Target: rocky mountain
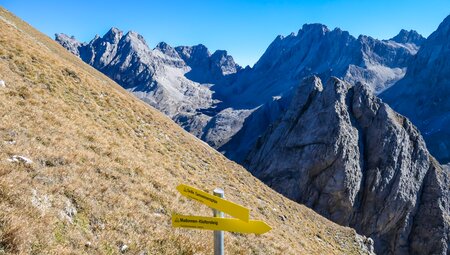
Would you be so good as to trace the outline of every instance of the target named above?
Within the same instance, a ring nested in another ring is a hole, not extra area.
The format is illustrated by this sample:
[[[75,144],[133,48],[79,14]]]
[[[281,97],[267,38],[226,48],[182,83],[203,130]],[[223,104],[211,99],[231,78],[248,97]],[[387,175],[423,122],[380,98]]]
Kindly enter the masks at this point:
[[[389,40],[404,44],[410,43],[416,46],[421,46],[422,44],[426,39],[416,31],[414,30],[406,31],[408,30],[402,29],[399,34]]]
[[[213,99],[213,92],[210,87],[229,75],[237,72],[240,68],[226,51],[216,51],[212,55],[204,45],[172,47],[164,42],[159,43],[154,49],[150,49],[142,36],[132,31],[125,34],[117,28],[112,28],[102,37],[97,36],[88,43],[81,43],[64,34],[56,34],[56,41],[83,60],[111,78],[128,90],[132,92],[139,98],[163,112],[195,135],[200,137],[203,133],[203,129],[212,118],[212,114],[207,112],[213,112],[219,100]]]
[[[389,89],[380,95],[392,108],[409,118],[421,131],[431,153],[442,163],[450,163],[450,56],[450,15],[440,24],[436,31],[432,33],[422,45],[419,51],[410,64],[405,77]]]
[[[326,26],[319,24],[304,25],[297,34],[292,34],[286,37],[278,36],[254,67],[237,73],[237,77],[232,84],[227,86],[222,98],[232,100],[231,104],[237,104],[241,107],[248,108],[263,105],[253,112],[251,116],[246,119],[239,132],[235,135],[223,146],[218,149],[228,157],[240,163],[258,138],[280,115],[286,108],[296,87],[305,76],[315,74],[326,80],[333,75],[350,82],[363,81],[377,94],[403,77],[406,67],[418,49],[418,45],[410,42],[404,44],[389,40],[379,40],[366,36],[353,37],[347,32],[339,29],[329,30]],[[397,37],[401,37],[405,33],[402,31]],[[410,32],[413,39],[414,32]],[[221,93],[219,88],[217,93]]]
[[[252,105],[271,100],[273,96],[283,96],[294,87],[306,76],[313,74],[325,78],[332,76],[340,77],[347,81],[362,80],[377,92],[382,91],[404,76],[405,69],[411,58],[417,51],[417,46],[411,43],[404,44],[389,40],[378,40],[371,37],[362,35],[356,38],[338,28],[331,30],[321,24],[305,24],[297,34],[293,33],[287,36],[278,36],[271,44],[252,69],[245,70],[239,74],[239,78],[231,85],[234,89],[224,91],[232,94],[225,97],[238,102],[234,97],[239,96],[239,103],[245,105]]]
[[[59,43],[70,52],[75,55],[80,57],[80,53],[79,49],[84,45],[82,44],[73,36],[70,37],[64,34],[56,34],[55,36],[55,40]]]
[[[256,179],[252,175],[182,129],[158,111],[139,100],[106,76],[91,67],[50,39],[4,9],[0,7],[0,98],[1,117],[0,126],[0,254],[211,254],[213,243],[211,231],[175,229],[170,225],[172,213],[211,216],[211,208],[180,196],[175,187],[182,182],[210,192],[217,187],[224,188],[226,198],[250,209],[251,217],[267,222],[274,229],[263,235],[250,235],[225,233],[226,250],[230,254],[371,254],[371,240],[356,234],[353,229],[337,225],[305,207],[283,197]],[[117,49],[127,44],[126,40],[137,37],[131,34]],[[98,57],[98,63],[106,61],[106,57]],[[105,44],[105,48],[114,48]]]
[[[165,113],[184,128],[234,160],[240,161],[264,130],[275,120],[288,104],[294,89],[304,76],[317,73],[322,79],[334,75],[349,81],[364,80],[378,93],[402,77],[409,60],[417,51],[415,34],[411,31],[409,37],[403,31],[396,37],[401,38],[405,37],[406,43],[401,43],[391,40],[377,40],[367,36],[355,38],[345,31],[339,29],[329,30],[326,26],[319,24],[304,25],[298,33],[287,36],[278,36],[254,67],[241,69],[227,53],[219,50],[211,54],[204,45],[172,47],[165,43],[158,44],[155,49],[150,50],[141,36],[131,32],[124,36],[122,32],[114,28],[102,37],[95,37],[90,43],[81,43],[63,34],[57,34],[56,39],[59,43],[145,101]],[[257,132],[248,132],[244,130],[254,130],[257,125]],[[271,112],[268,118],[266,112]]]
[[[324,86],[319,78],[314,76],[306,79],[302,82],[285,114],[257,143],[245,161],[245,165],[254,175],[274,189],[294,200],[304,204],[337,223],[355,228],[358,232],[373,238],[376,252],[380,254],[447,254],[450,241],[450,178],[448,169],[444,169],[429,153],[419,132],[408,119],[397,113],[370,92],[368,87],[360,83],[352,84],[333,77]]]

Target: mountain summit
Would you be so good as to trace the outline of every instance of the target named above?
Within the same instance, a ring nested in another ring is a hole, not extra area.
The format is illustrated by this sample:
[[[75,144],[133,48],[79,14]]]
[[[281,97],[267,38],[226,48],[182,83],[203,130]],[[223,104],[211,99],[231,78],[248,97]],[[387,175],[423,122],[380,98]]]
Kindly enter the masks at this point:
[[[399,34],[394,37],[389,40],[391,40],[396,42],[405,44],[408,43],[414,44],[418,46],[421,46],[426,39],[416,31],[414,30],[406,31],[408,30],[402,29],[399,33]]]

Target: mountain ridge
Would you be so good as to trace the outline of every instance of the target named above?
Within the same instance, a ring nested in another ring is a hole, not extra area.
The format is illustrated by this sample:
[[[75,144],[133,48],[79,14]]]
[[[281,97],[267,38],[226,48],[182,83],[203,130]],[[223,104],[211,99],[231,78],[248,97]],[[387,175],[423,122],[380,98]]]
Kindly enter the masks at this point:
[[[422,44],[426,39],[415,30],[410,30],[408,31],[404,29],[402,29],[398,34],[390,39],[388,39],[399,43],[412,43],[418,46],[421,46]]]
[[[276,98],[285,98],[281,102],[286,102],[291,98],[292,92],[304,76],[317,72],[325,78],[331,75],[344,76],[350,81],[362,79],[372,84],[373,88],[380,91],[403,76],[405,65],[418,48],[412,43],[402,44],[397,42],[377,40],[367,36],[353,37],[349,33],[338,28],[331,30],[321,24],[305,24],[298,32],[285,36],[277,36],[260,59],[254,66],[243,69],[224,51],[217,50],[212,55],[204,45],[172,47],[165,43],[160,43],[151,51],[159,53],[157,58],[149,57],[145,66],[149,66],[149,71],[144,75],[138,70],[143,69],[138,59],[125,64],[123,60],[116,63],[120,68],[108,67],[104,71],[102,66],[97,68],[143,100],[166,114],[187,130],[223,153],[231,159],[240,161],[241,157],[234,157],[233,151],[241,151],[240,155],[247,153],[252,144],[261,133],[255,133],[241,145],[239,138],[244,131],[255,125],[249,121],[254,120],[265,127],[271,124],[266,121],[278,118],[282,109],[272,102]],[[66,47],[86,47],[87,43],[76,43],[68,36],[56,35],[56,40]],[[277,109],[270,110],[272,117],[261,122],[261,110],[271,106]],[[91,51],[101,55],[104,49],[91,43]],[[337,54],[318,54],[322,52],[331,52],[344,51],[344,57]],[[120,54],[127,56],[126,52],[118,53],[112,48],[109,55]],[[96,66],[89,58],[81,56],[87,63]],[[305,59],[307,63],[299,63],[300,59]],[[315,36],[314,42],[310,40],[311,35]],[[77,52],[76,48],[68,50],[72,52]],[[101,41],[101,36],[93,39]],[[338,41],[340,46],[334,46]],[[143,55],[153,55],[151,52]],[[197,57],[191,58],[192,53]],[[286,54],[286,50],[293,53]],[[125,75],[131,79],[124,79]],[[296,53],[298,48],[301,53]],[[319,63],[330,63],[325,65]]]
[[[304,80],[298,89],[287,111],[258,141],[247,158],[244,164],[254,175],[287,197],[306,205],[328,218],[342,225],[354,227],[357,231],[371,237],[374,241],[375,251],[380,254],[448,254],[450,226],[450,208],[447,204],[450,188],[450,173],[440,165],[428,152],[424,141],[418,131],[409,120],[397,113],[370,92],[366,86],[360,83],[350,84],[333,77],[323,86],[319,77],[311,77]]]

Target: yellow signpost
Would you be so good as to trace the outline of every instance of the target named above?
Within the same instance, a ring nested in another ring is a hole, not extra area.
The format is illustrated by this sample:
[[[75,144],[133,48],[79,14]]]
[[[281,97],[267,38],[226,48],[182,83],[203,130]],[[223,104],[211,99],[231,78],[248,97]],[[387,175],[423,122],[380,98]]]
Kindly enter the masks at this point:
[[[230,218],[205,217],[199,216],[190,216],[174,214],[172,217],[172,226],[177,227],[198,229],[211,230],[220,230],[232,232],[245,233],[249,233],[262,234],[267,232],[271,230],[271,227],[266,224],[265,222],[257,220],[250,220],[247,222],[238,219]]]
[[[214,209],[214,217],[192,216],[173,214],[172,217],[172,226],[174,227],[189,228],[207,230],[214,230],[214,255],[224,255],[224,240],[223,231],[243,233],[249,233],[262,234],[271,230],[271,227],[262,221],[256,220],[249,220],[249,209],[224,199],[224,191],[221,189],[215,189],[213,195],[203,191],[187,185],[181,184],[177,186],[177,190],[184,196],[204,204]],[[223,218],[223,213],[225,213],[237,218]]]
[[[181,184],[177,186],[177,189],[182,195],[195,200],[207,206],[237,218],[248,223],[249,219],[249,209],[242,206],[221,198],[207,193],[203,191],[187,185]]]

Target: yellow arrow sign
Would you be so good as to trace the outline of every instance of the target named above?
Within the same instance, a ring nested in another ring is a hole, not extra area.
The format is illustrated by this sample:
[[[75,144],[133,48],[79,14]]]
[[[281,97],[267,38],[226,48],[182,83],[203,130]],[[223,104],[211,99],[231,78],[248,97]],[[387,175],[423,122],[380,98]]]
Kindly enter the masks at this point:
[[[262,234],[271,230],[271,227],[262,221],[256,220],[250,220],[247,222],[238,219],[230,218],[207,217],[197,216],[190,216],[174,214],[172,216],[172,227],[192,228],[197,229],[216,230],[233,232]]]
[[[190,186],[182,184],[177,186],[177,189],[182,195],[195,200],[208,206],[219,211],[221,211],[229,215],[237,218],[248,223],[249,219],[249,209],[242,206],[229,201],[210,194]]]

